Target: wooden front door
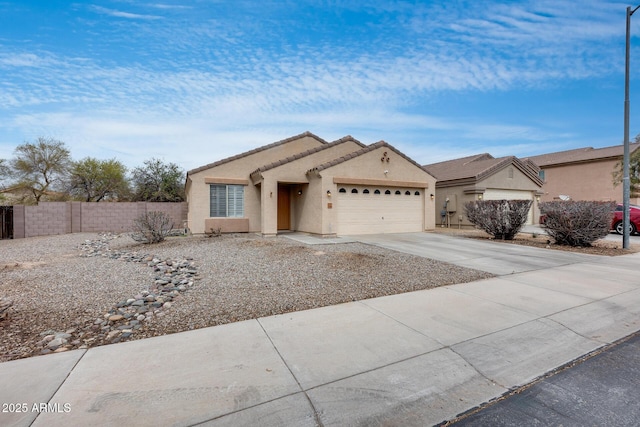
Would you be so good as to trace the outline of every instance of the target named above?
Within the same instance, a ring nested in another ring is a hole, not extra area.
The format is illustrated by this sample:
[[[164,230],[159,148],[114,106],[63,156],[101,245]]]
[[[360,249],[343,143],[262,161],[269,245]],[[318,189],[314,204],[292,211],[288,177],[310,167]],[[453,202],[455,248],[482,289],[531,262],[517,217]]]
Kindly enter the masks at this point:
[[[277,226],[278,230],[290,230],[290,191],[289,187],[282,187],[278,186],[278,195],[277,218]]]

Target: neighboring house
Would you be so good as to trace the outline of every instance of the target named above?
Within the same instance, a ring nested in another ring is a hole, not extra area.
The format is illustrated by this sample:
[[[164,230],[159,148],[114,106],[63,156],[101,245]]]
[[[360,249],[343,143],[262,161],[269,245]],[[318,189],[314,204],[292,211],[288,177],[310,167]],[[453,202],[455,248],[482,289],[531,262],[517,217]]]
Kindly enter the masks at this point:
[[[267,236],[290,230],[306,232],[324,236],[337,235],[423,231],[435,228],[435,205],[429,194],[435,191],[435,179],[413,160],[383,141],[367,146],[349,136],[330,143],[307,132],[296,136],[191,170],[187,173],[186,192],[189,209],[188,226],[193,233],[198,234],[219,229],[223,232],[255,232]]]
[[[20,205],[26,204],[29,205],[35,204],[35,198],[32,191],[30,189],[19,186],[14,186],[0,189],[0,205],[4,205],[8,206],[21,204]],[[45,191],[42,195],[40,201],[44,202],[47,201],[63,201],[68,198],[67,194],[53,191]]]
[[[596,149],[589,147],[534,156],[528,158],[541,168],[541,176],[544,182],[543,189],[542,201],[560,200],[569,198],[574,200],[611,201],[622,202],[622,185],[614,186],[613,181],[613,173],[618,163],[622,160],[624,147],[620,145]],[[631,154],[640,147],[640,143],[631,143],[630,148]],[[639,199],[633,198],[631,203],[637,204]]]
[[[533,163],[529,161],[524,161],[512,156],[496,158],[486,153],[423,166],[425,169],[437,178],[436,189],[436,208],[438,216],[438,223],[455,227],[468,227],[472,226],[464,212],[464,204],[469,201],[478,200],[523,199],[533,201],[528,220],[529,224],[537,223],[539,215],[537,204],[541,190],[542,182],[538,174],[539,168]]]

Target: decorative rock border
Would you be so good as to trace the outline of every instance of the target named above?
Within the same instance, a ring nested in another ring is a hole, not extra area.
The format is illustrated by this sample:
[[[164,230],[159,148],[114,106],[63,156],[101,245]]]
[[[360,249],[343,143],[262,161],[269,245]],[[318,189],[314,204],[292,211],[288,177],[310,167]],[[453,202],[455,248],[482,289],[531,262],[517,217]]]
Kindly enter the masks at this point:
[[[194,261],[190,258],[164,260],[148,254],[142,254],[137,252],[113,250],[109,249],[109,241],[119,237],[119,235],[110,233],[101,233],[99,239],[86,241],[79,246],[82,251],[81,257],[101,257],[128,262],[134,262],[145,264],[153,269],[155,276],[148,289],[140,292],[132,297],[114,304],[103,316],[98,318],[84,330],[92,335],[82,341],[72,339],[76,329],[69,330],[64,332],[46,331],[41,334],[43,338],[40,344],[44,347],[40,354],[65,351],[75,348],[86,348],[100,340],[104,343],[115,343],[129,339],[136,331],[142,327],[142,322],[156,316],[163,316],[165,311],[169,309],[180,294],[189,290],[198,278],[198,271]]]

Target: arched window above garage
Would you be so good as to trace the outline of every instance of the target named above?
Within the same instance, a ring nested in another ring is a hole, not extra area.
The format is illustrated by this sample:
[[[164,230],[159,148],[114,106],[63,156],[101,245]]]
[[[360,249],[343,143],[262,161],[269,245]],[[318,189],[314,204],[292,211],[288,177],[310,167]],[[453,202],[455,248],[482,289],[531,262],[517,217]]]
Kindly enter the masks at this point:
[[[419,191],[415,191],[414,195],[419,196],[420,194],[420,192]]]
[[[346,189],[344,188],[340,188],[339,191],[339,193],[346,193]]]
[[[400,190],[396,190],[395,193],[395,195],[401,195],[401,191]]]
[[[411,193],[408,189],[406,192],[405,190],[405,195],[411,195]]]
[[[374,192],[374,194],[378,195],[381,194],[379,189],[376,189]]]
[[[351,191],[352,194],[357,194],[358,192],[359,191],[355,188],[354,187]]]
[[[385,193],[385,195],[390,195],[391,193],[391,191],[390,190],[386,190]]]
[[[363,192],[363,194],[368,194],[371,192],[367,189],[364,189]]]

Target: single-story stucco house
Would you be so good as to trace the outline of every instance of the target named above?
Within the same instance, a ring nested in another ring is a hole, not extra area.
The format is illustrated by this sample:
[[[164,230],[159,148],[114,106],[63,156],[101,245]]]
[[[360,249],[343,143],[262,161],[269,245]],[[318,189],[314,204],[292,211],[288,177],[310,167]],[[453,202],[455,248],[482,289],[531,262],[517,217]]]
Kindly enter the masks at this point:
[[[522,199],[533,201],[527,223],[531,224],[538,223],[539,214],[538,203],[541,193],[542,181],[539,175],[539,169],[535,163],[512,156],[496,158],[487,153],[426,165],[424,169],[437,178],[436,189],[436,206],[439,224],[454,227],[471,227],[472,225],[464,213],[464,204],[469,201],[478,200]]]
[[[195,235],[218,229],[223,232],[253,232],[271,236],[283,231],[300,231],[323,236],[422,231],[435,228],[435,178],[414,161],[383,140],[367,146],[349,136],[330,143],[308,132],[289,138],[191,170],[187,174],[185,187],[188,205],[188,227]]]
[[[543,189],[542,201],[548,201],[568,199],[577,200],[604,201],[613,201],[622,202],[622,185],[614,186],[613,181],[613,173],[617,165],[623,159],[624,145],[619,145],[601,148],[587,147],[529,157],[529,159],[541,168],[541,176],[544,182]],[[640,148],[640,143],[632,143],[629,148],[631,154]],[[638,204],[638,198],[632,198],[631,203]]]

